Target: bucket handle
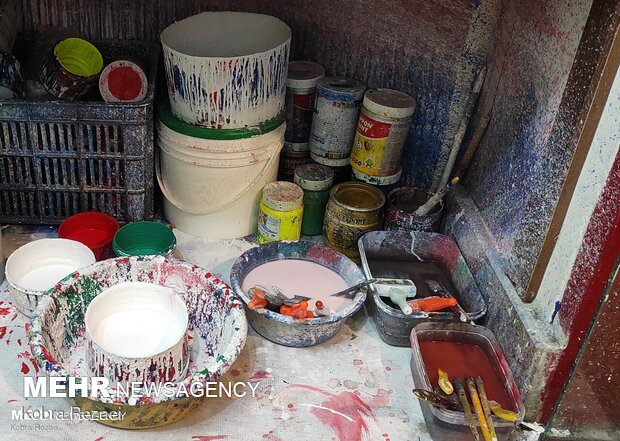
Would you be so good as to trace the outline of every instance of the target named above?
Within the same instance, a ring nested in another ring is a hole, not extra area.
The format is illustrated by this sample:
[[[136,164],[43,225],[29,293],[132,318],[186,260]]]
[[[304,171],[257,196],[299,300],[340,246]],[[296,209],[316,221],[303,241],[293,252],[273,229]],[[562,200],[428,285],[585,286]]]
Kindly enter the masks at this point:
[[[228,201],[220,206],[216,206],[205,210],[197,209],[193,207],[184,206],[173,198],[167,188],[161,175],[160,154],[160,147],[158,146],[155,150],[155,170],[158,183],[163,194],[169,202],[179,209],[191,214],[204,215],[209,215],[219,212],[232,202],[242,197],[261,179],[265,173],[273,164],[279,154],[272,155],[258,174],[254,180],[253,180],[238,193],[234,197],[231,201]]]

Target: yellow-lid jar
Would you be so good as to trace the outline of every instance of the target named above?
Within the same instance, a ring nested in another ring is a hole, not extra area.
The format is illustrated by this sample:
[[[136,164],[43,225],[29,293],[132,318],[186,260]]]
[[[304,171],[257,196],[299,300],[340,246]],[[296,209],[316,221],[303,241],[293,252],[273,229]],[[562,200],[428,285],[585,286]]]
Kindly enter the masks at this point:
[[[259,208],[257,240],[259,244],[281,240],[300,240],[303,213],[303,198],[304,194],[302,188],[295,184],[288,182],[278,181],[267,184],[264,188]]]

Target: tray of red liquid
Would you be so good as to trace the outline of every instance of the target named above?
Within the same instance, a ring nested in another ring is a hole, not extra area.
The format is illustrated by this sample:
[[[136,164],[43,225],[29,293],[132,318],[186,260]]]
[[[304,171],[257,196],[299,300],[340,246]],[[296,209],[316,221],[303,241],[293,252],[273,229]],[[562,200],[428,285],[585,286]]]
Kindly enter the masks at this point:
[[[412,350],[411,366],[415,388],[433,391],[438,384],[438,368],[446,371],[452,383],[457,376],[464,381],[467,376],[475,378],[479,376],[483,379],[488,399],[496,401],[505,409],[516,412],[519,416],[518,421],[522,421],[525,411],[519,392],[500,346],[491,331],[485,327],[466,323],[438,323],[429,322],[419,324],[412,330],[410,338]],[[436,408],[424,402],[420,402],[427,426],[434,440],[471,440],[471,435],[466,418],[463,413]],[[493,417],[493,422],[498,433],[512,432],[516,424]]]

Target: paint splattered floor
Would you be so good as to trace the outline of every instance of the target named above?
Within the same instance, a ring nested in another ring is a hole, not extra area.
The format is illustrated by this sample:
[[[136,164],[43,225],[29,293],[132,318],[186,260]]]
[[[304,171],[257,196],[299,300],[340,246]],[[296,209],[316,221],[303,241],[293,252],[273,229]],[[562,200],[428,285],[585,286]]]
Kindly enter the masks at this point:
[[[408,349],[388,346],[379,339],[373,322],[363,311],[353,318],[335,338],[317,347],[300,349],[283,347],[271,343],[251,331],[244,350],[223,381],[249,381],[258,384],[255,397],[209,400],[197,411],[185,419],[171,425],[156,429],[128,432],[113,429],[88,421],[11,421],[11,411],[26,407],[69,410],[69,403],[62,398],[23,399],[22,376],[36,373],[37,368],[31,359],[22,318],[10,303],[5,283],[0,288],[0,398],[0,439],[23,440],[37,439],[46,440],[177,440],[200,441],[224,440],[259,441],[317,441],[425,441],[430,440],[417,400],[412,395],[413,382],[409,365],[410,353]],[[227,280],[230,267],[238,255],[253,245],[242,240],[207,243],[175,231],[178,239],[178,254],[187,260],[221,273]],[[53,230],[41,229],[34,235],[19,228],[3,229],[5,250],[7,254],[21,242],[50,234]],[[535,441],[535,437],[519,436],[522,440]]]

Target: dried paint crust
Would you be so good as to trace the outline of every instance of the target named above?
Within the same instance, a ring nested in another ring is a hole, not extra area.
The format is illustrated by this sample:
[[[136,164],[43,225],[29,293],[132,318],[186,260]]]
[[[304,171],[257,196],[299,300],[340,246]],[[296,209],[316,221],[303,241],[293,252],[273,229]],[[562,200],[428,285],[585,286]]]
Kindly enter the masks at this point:
[[[89,375],[86,363],[84,315],[89,302],[106,288],[122,282],[137,281],[158,284],[169,287],[184,298],[189,314],[189,328],[193,333],[188,374],[183,382],[188,391],[190,383],[214,381],[226,372],[239,355],[245,343],[247,332],[247,322],[240,303],[226,284],[205,270],[188,263],[160,256],[138,256],[117,258],[99,262],[69,276],[55,286],[40,304],[32,319],[28,333],[33,355],[40,367],[51,376],[77,377]],[[96,399],[76,398],[76,402],[85,409],[98,409],[121,405],[139,413],[133,416],[138,420],[126,423],[125,428],[150,427],[168,423],[186,414],[199,405],[202,399],[183,396],[168,397],[164,395],[138,400],[115,396],[116,391],[110,388],[110,398],[100,396]]]

